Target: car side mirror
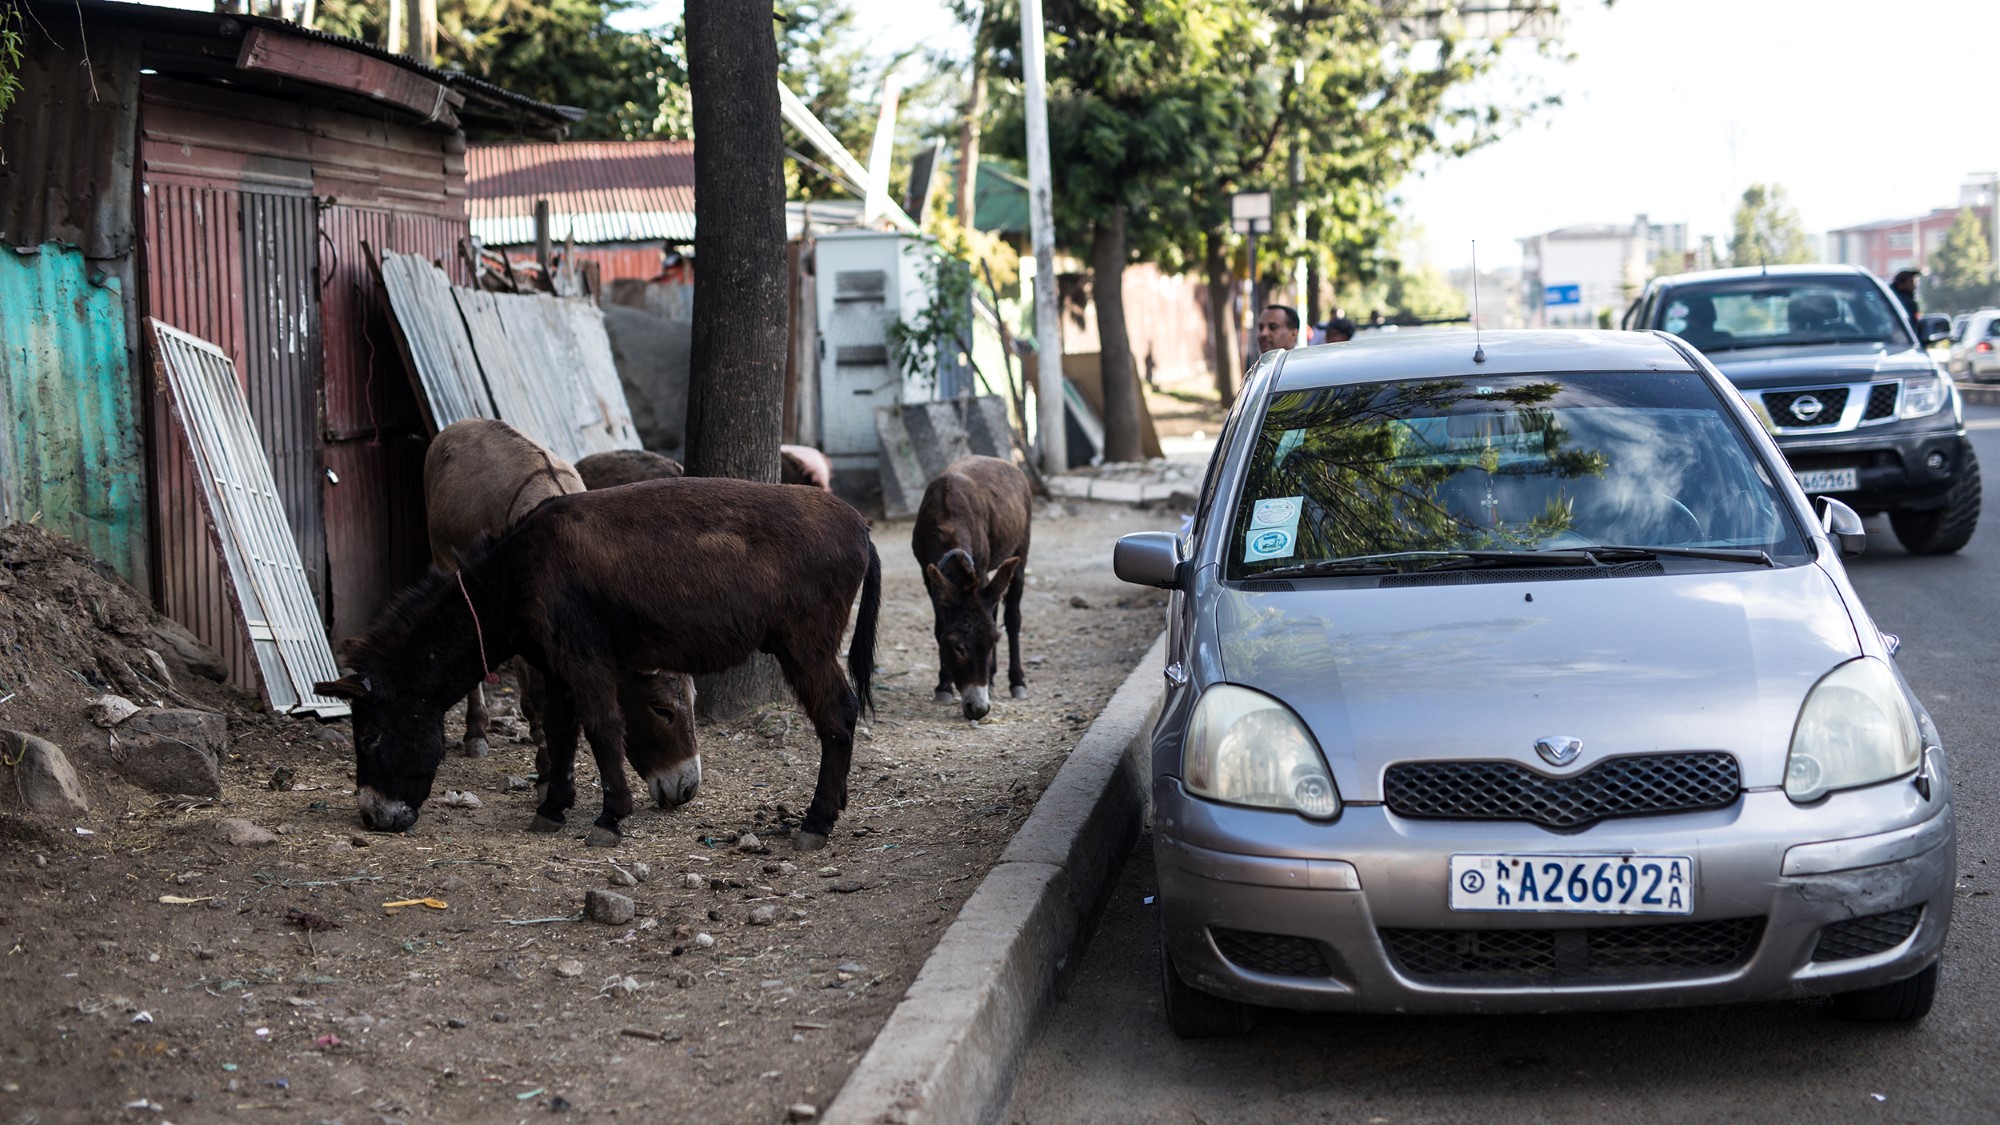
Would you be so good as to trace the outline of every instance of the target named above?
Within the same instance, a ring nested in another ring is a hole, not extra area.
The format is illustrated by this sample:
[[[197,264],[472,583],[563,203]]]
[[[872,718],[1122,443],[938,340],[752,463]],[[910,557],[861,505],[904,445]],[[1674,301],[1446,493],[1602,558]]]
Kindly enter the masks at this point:
[[[1817,497],[1820,508],[1820,521],[1822,530],[1835,541],[1843,557],[1862,554],[1866,548],[1866,533],[1861,519],[1855,511],[1843,502],[1828,496]]]
[[[1113,562],[1114,573],[1122,581],[1161,588],[1174,589],[1180,586],[1180,560],[1177,536],[1167,532],[1140,532],[1123,535],[1115,544]]]
[[[1951,323],[1948,317],[1940,315],[1924,315],[1919,318],[1917,328],[1919,338],[1923,346],[1927,347],[1951,338]]]

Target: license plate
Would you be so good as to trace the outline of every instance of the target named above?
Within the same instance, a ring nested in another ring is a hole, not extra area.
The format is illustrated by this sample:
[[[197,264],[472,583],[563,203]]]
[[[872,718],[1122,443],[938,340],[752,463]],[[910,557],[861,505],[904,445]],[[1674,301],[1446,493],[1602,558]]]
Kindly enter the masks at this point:
[[[1693,910],[1692,861],[1684,856],[1458,854],[1450,857],[1450,906],[1451,910],[1553,913],[1687,915]]]
[[[1809,493],[1853,491],[1858,488],[1858,473],[1856,468],[1841,468],[1837,469],[1803,471],[1796,474],[1801,489]]]

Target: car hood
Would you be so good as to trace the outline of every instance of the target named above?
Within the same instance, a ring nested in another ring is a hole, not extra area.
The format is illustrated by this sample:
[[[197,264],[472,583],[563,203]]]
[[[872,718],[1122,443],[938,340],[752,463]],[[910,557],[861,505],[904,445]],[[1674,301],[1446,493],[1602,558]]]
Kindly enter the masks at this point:
[[[1510,759],[1553,773],[1571,774],[1615,755],[1716,748],[1737,754],[1746,787],[1780,786],[1795,718],[1808,690],[1834,666],[1861,653],[1852,619],[1833,580],[1815,565],[1767,570],[1389,589],[1221,589],[1215,620],[1224,677],[1282,699],[1308,723],[1324,751],[1345,800],[1380,800],[1384,768],[1404,760]],[[1582,739],[1582,757],[1559,771],[1537,759],[1535,741],[1553,735]]]
[[[1803,347],[1769,347],[1703,353],[1738,388],[1753,389],[1823,383],[1855,383],[1936,370],[1927,354],[1912,348],[1891,349],[1879,344],[1838,344]]]

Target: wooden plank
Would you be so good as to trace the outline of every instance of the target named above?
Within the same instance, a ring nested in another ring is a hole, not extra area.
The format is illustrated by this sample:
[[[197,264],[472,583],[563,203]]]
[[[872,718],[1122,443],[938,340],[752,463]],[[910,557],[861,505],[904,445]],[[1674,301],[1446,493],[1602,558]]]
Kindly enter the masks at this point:
[[[400,65],[325,42],[297,37],[267,27],[252,27],[245,36],[236,64],[241,69],[270,73],[357,93],[453,129],[460,127],[455,110],[463,104],[463,95]]]
[[[313,684],[339,675],[270,467],[230,358],[212,344],[149,318],[156,379],[176,423],[181,428],[202,487],[198,492],[215,545],[226,561],[232,599],[260,672],[266,696],[273,709],[286,713],[314,712],[324,718],[345,715],[350,710],[344,702],[315,694]]]

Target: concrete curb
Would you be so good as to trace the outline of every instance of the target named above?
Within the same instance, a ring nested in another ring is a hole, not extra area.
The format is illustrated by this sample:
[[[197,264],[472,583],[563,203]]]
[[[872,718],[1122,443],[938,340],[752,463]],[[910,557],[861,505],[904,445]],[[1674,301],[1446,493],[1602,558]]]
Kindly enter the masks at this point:
[[[984,1121],[997,1110],[1040,1017],[1053,996],[1142,827],[1150,772],[1148,746],[1161,698],[1165,643],[1163,634],[1123,682],[1077,745],[1012,842],[961,910],[823,1117],[832,1125],[943,1125]]]
[[[1138,506],[1167,502],[1177,495],[1185,497],[1195,495],[1195,487],[1185,482],[1175,483],[1152,481],[1104,480],[1089,477],[1064,475],[1047,478],[1047,485],[1051,496],[1058,499],[1089,500]]]
[[[2000,405],[2000,385],[1977,384],[1961,379],[1955,382],[1964,402],[1982,405]]]

